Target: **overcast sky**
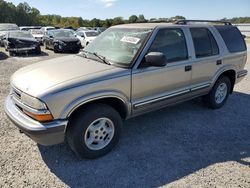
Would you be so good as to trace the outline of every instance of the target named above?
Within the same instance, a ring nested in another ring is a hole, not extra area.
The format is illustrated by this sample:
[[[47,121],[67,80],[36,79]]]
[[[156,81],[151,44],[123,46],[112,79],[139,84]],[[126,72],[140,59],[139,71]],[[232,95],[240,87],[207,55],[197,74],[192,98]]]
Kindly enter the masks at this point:
[[[169,17],[177,15],[182,15],[189,19],[220,19],[226,17],[228,18],[250,16],[250,0],[25,0],[29,5],[36,8],[40,10],[41,14],[55,14],[63,16],[80,16],[84,19],[101,18],[99,19],[113,18],[118,16],[122,16],[126,19],[133,14],[137,15],[142,14],[148,19],[150,18]],[[24,1],[22,0],[7,0],[16,4]]]

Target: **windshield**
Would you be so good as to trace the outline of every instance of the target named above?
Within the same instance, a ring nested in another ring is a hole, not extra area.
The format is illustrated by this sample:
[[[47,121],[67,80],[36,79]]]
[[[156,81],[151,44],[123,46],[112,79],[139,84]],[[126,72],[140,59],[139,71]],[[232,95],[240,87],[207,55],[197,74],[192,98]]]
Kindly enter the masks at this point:
[[[147,37],[152,31],[151,29],[147,29],[127,28],[112,28],[110,29],[109,29],[104,32],[85,48],[84,51],[88,52],[91,54],[95,53],[105,57],[105,59],[115,64],[121,64],[124,66],[129,66],[131,63],[136,54],[142,45],[145,41]]]
[[[18,26],[13,24],[5,24],[1,25],[0,23],[0,31],[6,31],[15,30],[19,30]]]
[[[31,34],[41,34],[42,36],[43,32],[43,31],[39,29],[34,29],[30,30]]]
[[[74,33],[72,31],[68,30],[56,30],[52,32],[55,38],[56,37],[74,37]]]
[[[11,32],[9,33],[9,37],[22,38],[33,38],[30,32],[24,32],[21,31],[17,32]]]
[[[89,37],[93,37],[98,36],[98,33],[94,31],[90,31],[89,33],[89,31],[87,32],[85,31],[86,36]]]

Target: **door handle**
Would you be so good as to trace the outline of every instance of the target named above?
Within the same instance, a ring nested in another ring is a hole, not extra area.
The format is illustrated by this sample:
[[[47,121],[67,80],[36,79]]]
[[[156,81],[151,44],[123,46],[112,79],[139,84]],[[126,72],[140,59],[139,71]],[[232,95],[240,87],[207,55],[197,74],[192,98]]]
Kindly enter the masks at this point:
[[[192,70],[192,66],[190,65],[186,66],[185,67],[185,72],[191,71]]]
[[[222,64],[222,60],[217,60],[216,63],[216,65],[221,65]]]

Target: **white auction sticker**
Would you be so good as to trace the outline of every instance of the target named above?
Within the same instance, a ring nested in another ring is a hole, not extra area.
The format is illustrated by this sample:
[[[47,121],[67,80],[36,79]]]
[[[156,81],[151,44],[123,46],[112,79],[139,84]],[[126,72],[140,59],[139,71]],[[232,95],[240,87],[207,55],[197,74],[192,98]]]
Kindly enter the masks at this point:
[[[123,42],[132,43],[133,44],[137,44],[140,40],[140,38],[133,37],[129,36],[125,36],[120,40]]]

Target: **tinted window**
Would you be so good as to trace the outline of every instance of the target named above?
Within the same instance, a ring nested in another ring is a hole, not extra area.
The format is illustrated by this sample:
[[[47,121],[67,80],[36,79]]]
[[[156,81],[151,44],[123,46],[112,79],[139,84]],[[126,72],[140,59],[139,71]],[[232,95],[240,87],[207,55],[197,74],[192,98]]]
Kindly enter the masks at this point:
[[[171,62],[184,60],[188,58],[188,54],[186,44],[184,33],[179,29],[163,29],[158,32],[156,37],[149,51],[152,52],[160,52],[164,53],[166,57],[168,62]]]
[[[213,36],[209,30],[205,28],[192,28],[190,29],[193,40],[195,51],[196,57],[198,58],[210,56],[219,54],[219,51],[218,46]]]
[[[244,40],[240,32],[236,27],[228,26],[216,26],[217,31],[218,30],[222,37],[230,53],[236,52],[245,51],[246,49],[245,41]]]

